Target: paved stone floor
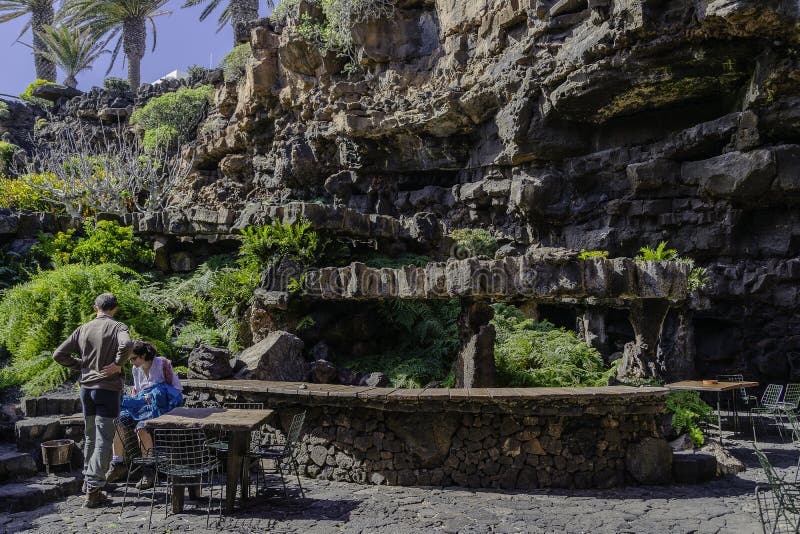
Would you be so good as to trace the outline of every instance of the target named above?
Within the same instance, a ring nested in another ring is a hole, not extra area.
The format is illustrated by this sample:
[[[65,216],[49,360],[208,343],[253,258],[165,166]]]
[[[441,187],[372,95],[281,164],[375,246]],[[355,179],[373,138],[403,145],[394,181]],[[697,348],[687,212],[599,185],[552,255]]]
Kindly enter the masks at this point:
[[[728,443],[728,449],[749,466],[746,472],[704,484],[618,488],[611,490],[543,490],[523,492],[448,488],[412,488],[367,486],[306,480],[306,498],[287,501],[276,498],[251,501],[246,508],[219,522],[214,516],[210,525],[206,526],[205,507],[189,502],[185,513],[164,518],[164,502],[155,508],[152,531],[162,533],[190,531],[196,533],[212,532],[337,533],[483,533],[515,532],[666,533],[761,532],[754,492],[755,485],[764,480],[749,444],[743,441]],[[83,497],[75,496],[31,512],[0,515],[0,531],[49,533],[144,532],[147,527],[147,499],[139,499],[120,516],[120,495],[113,493],[114,505],[97,511],[81,508]],[[797,457],[792,446],[779,443],[762,443],[762,449],[779,469],[792,476]]]

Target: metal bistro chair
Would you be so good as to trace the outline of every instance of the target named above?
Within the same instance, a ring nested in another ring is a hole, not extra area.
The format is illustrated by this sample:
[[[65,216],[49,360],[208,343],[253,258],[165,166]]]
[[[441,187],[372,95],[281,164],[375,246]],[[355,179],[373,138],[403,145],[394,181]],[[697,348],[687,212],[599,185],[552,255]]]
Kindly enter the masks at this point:
[[[156,462],[152,449],[147,450],[143,456],[136,430],[130,425],[126,423],[126,417],[118,417],[114,419],[115,432],[122,442],[124,451],[124,457],[123,462],[127,468],[127,476],[123,498],[120,510],[120,515],[123,512],[132,475],[137,471],[140,471],[147,467],[152,468],[155,472]],[[137,490],[137,496],[141,494],[141,490]]]
[[[737,390],[739,399],[748,412],[748,417],[750,417],[750,410],[753,404],[757,399],[751,397],[745,388],[738,388]],[[743,374],[729,374],[727,375],[717,375],[717,380],[720,382],[725,382],[740,383],[744,381]],[[732,398],[727,410],[732,412],[734,416],[734,426],[735,430],[738,430],[739,416],[738,417],[737,400],[735,394]]]
[[[155,433],[155,439],[156,475],[148,523],[149,531],[155,497],[155,489],[158,484],[160,474],[164,477],[164,485],[166,489],[165,504],[165,519],[169,511],[170,489],[176,486],[187,487],[197,487],[200,493],[205,485],[210,488],[207,512],[207,527],[209,523],[211,504],[214,493],[214,475],[219,472],[220,463],[207,445],[207,439],[203,431],[199,429],[186,429],[156,428]],[[222,488],[220,488],[219,506],[221,515],[222,505]]]
[[[781,416],[779,399],[784,387],[776,384],[769,384],[763,394],[759,406],[751,409],[751,418],[757,415],[761,426],[766,433],[766,427],[763,422],[763,419],[768,418],[777,424],[780,437],[783,439],[782,427]],[[755,428],[755,421],[752,421],[754,440],[757,439]]]
[[[209,438],[208,447],[223,457],[228,453],[230,437],[228,432],[222,432],[214,435]],[[264,409],[264,403],[223,403],[223,409]],[[251,443],[255,442],[260,443],[266,433],[270,432],[263,427],[251,433]]]
[[[796,383],[791,383],[786,386],[783,397],[778,404],[780,411],[785,414],[791,412],[796,414],[799,404],[800,406],[800,384]]]
[[[785,415],[789,423],[792,433],[791,432],[792,443],[795,447],[795,453],[800,449],[800,422],[797,417],[797,414],[792,411],[787,411]],[[794,481],[796,484],[800,473],[800,457],[798,457],[798,461],[796,465]]]
[[[288,499],[288,491],[285,478],[286,470],[290,475],[293,470],[298,483],[301,497],[305,497],[299,474],[299,466],[295,457],[296,449],[305,420],[306,412],[301,412],[294,416],[284,442],[280,444],[276,444],[269,442],[261,442],[255,449],[251,450],[250,456],[258,460],[261,472],[266,476],[266,472],[263,468],[262,461],[267,460],[272,461],[275,471],[280,477],[284,492],[284,496]],[[258,487],[258,478],[255,485]]]
[[[778,474],[758,446],[754,443],[755,453],[764,471],[768,481],[768,486],[758,485],[755,490],[756,498],[758,503],[760,520],[764,534],[797,533],[800,528],[800,488],[795,484],[784,481]]]

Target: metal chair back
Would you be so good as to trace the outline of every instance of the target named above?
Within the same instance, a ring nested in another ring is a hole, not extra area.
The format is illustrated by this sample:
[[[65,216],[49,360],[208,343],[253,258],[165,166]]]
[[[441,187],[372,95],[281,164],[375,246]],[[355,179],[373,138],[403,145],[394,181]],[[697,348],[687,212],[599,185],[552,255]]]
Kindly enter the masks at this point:
[[[777,408],[780,396],[783,390],[783,386],[776,384],[769,384],[765,390],[761,398],[760,402],[762,407],[771,408]]]
[[[207,446],[207,439],[203,431],[199,429],[185,429],[159,428],[155,430],[154,448],[157,459],[157,470],[171,477],[192,477],[207,472],[207,470],[216,465],[216,460],[211,454]]]
[[[782,410],[796,410],[800,404],[800,384],[796,383],[791,383],[786,386],[783,397],[780,403]]]
[[[134,460],[142,456],[139,441],[133,425],[129,423],[123,415],[114,419],[115,431],[123,445],[124,453],[124,463],[130,467]]]
[[[293,450],[299,440],[306,416],[306,412],[304,411],[295,415],[292,420],[286,441],[288,451]]]

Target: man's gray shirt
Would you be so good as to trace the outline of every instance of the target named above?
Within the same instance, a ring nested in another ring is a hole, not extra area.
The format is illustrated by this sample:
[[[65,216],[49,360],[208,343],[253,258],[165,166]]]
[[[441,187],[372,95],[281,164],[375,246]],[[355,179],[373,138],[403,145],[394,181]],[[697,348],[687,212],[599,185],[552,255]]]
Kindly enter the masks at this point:
[[[100,374],[103,368],[112,363],[122,367],[130,356],[132,345],[128,327],[124,324],[115,320],[109,315],[100,312],[97,317],[77,328],[53,353],[54,360],[64,366],[81,371],[80,383],[83,388],[119,391],[123,388],[123,377],[122,373],[107,377]],[[72,358],[73,353],[80,354],[80,359]]]

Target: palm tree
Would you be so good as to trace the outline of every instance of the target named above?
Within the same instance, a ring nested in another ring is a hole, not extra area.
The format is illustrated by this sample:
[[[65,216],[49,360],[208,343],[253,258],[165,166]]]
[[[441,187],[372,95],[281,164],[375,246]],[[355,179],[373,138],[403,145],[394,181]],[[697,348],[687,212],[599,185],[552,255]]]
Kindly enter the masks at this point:
[[[52,82],[56,82],[56,65],[42,55],[45,47],[39,35],[45,25],[52,24],[54,19],[54,0],[0,0],[0,24],[30,14],[32,19],[23,27],[18,38],[22,36],[29,28],[33,28],[33,47],[36,75],[37,79],[44,79]]]
[[[40,36],[41,40],[45,43],[46,49],[41,55],[54,63],[67,73],[63,84],[74,89],[77,85],[76,75],[83,71],[92,69],[92,63],[101,55],[110,51],[105,50],[105,44],[96,39],[86,30],[61,25],[57,27],[45,26]]]
[[[217,19],[219,32],[228,22],[235,29],[237,22],[244,22],[258,18],[258,0],[228,0],[228,4]],[[220,6],[223,0],[187,0],[182,7],[190,7],[207,3],[200,15],[199,20],[203,21],[216,9]],[[272,1],[268,0],[267,5],[272,6]],[[238,44],[234,41],[234,45]]]
[[[107,74],[112,69],[121,47],[127,60],[128,79],[131,89],[135,91],[139,87],[141,62],[146,50],[146,25],[148,21],[153,31],[153,51],[156,45],[156,27],[153,19],[158,16],[172,13],[162,9],[169,0],[65,0],[62,17],[72,25],[87,29],[97,39],[105,36],[104,46],[119,36],[113,51],[110,65]]]

